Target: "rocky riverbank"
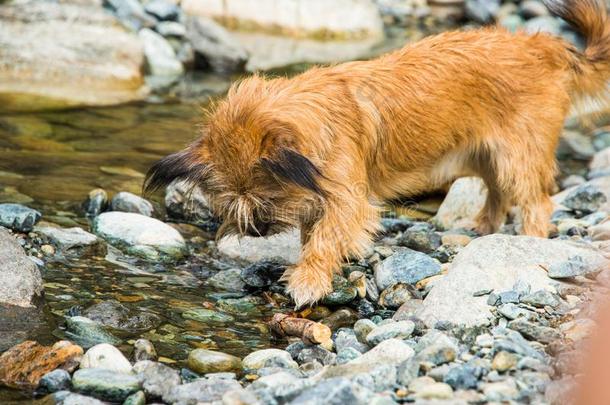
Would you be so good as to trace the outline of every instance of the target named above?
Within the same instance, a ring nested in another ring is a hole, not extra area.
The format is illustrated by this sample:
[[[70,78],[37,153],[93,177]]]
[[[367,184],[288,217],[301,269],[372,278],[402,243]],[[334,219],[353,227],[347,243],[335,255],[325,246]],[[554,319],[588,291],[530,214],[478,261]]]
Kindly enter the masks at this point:
[[[458,179],[432,219],[425,222],[390,216],[382,220],[384,230],[364,259],[346,264],[334,280],[334,292],[315,307],[295,312],[282,284],[277,281],[285,266],[295,261],[299,240],[292,232],[268,238],[226,239],[217,244],[210,240],[217,225],[201,192],[189,195],[180,183],[167,188],[163,207],[128,192],[116,193],[110,200],[105,190],[93,190],[82,204],[82,213],[90,218],[90,229],[58,227],[37,211],[18,204],[0,204],[0,224],[11,230],[0,233],[2,252],[29,262],[24,249],[43,272],[56,261],[76,264],[89,259],[119,261],[142,279],[128,295],[117,296],[120,300],[87,298],[88,306],[53,310],[62,317],[55,335],[64,339],[49,346],[22,340],[29,335],[17,334],[4,342],[6,351],[0,358],[0,381],[6,385],[58,403],[228,403],[384,403],[451,400],[453,404],[514,401],[520,403],[561,403],[567,389],[575,385],[575,375],[582,372],[571,359],[580,356],[588,338],[595,329],[595,306],[586,306],[593,296],[605,293],[610,264],[608,206],[610,186],[607,132],[600,128],[577,144],[581,152],[589,147],[589,167],[563,179],[552,221],[555,228],[550,240],[515,235],[518,215],[497,234],[481,237],[467,230],[486,190],[477,179]],[[142,301],[138,296],[158,274],[166,274],[191,262],[190,272],[203,256],[233,264],[210,271],[204,281],[217,295],[204,301],[172,304],[185,325],[185,346],[163,314],[128,304]],[[276,311],[321,322],[332,330],[332,340],[316,346],[295,338],[273,337],[266,322]],[[234,351],[196,336],[208,328],[223,333],[249,324],[270,339],[267,347]],[[26,264],[32,270],[31,284],[21,284],[15,305],[32,306],[40,299],[40,276],[35,264]],[[54,285],[46,284],[48,298],[72,301],[71,294],[82,294],[65,285],[61,296]],[[574,132],[563,139],[563,156],[575,157]],[[9,280],[25,276],[21,267],[2,267],[2,278]],[[8,283],[0,283],[0,297],[11,297],[15,289]],[[167,346],[179,345],[183,351],[168,358]],[[195,237],[189,227],[194,225],[202,230]]]

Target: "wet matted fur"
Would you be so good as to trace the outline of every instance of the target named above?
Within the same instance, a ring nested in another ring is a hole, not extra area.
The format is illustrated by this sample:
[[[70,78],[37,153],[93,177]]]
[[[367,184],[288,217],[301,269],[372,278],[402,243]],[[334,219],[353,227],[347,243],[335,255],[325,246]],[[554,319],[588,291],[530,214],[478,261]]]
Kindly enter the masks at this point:
[[[521,210],[523,235],[546,236],[552,206],[549,196],[556,172],[555,151],[562,126],[572,104],[583,96],[604,96],[610,71],[610,35],[605,7],[599,0],[567,0],[549,2],[551,11],[573,24],[586,38],[586,49],[581,51],[562,39],[546,34],[510,33],[500,28],[448,32],[428,38],[378,58],[313,69],[292,78],[266,79],[255,75],[233,86],[226,97],[210,111],[201,138],[184,150],[159,161],[149,171],[146,186],[150,191],[180,178],[202,186],[214,211],[224,220],[218,237],[231,233],[263,235],[294,226],[302,228],[302,250],[299,263],[287,270],[284,278],[297,305],[313,303],[331,291],[331,280],[344,258],[361,254],[379,227],[379,204],[386,200],[422,193],[445,185],[463,175],[481,176],[489,189],[486,204],[478,216],[478,231],[484,234],[496,231],[512,205]]]

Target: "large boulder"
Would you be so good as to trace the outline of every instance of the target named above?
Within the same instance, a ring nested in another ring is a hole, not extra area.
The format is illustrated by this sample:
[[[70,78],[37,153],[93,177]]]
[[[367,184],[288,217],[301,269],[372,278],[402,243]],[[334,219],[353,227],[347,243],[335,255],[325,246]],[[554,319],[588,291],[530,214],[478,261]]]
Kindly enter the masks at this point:
[[[0,303],[2,303],[24,307],[28,307],[33,306],[34,297],[42,295],[43,288],[41,275],[35,263],[27,257],[24,250],[13,236],[5,229],[0,226]]]
[[[263,31],[286,34],[294,36],[307,36],[317,38],[350,38],[383,37],[383,23],[378,9],[372,0],[259,0],[255,2],[248,0],[184,0],[180,3],[187,14],[214,18],[236,28],[255,28]]]
[[[24,0],[0,6],[0,109],[11,110],[29,110],[87,105],[109,105],[142,99],[146,94],[141,68],[144,60],[141,44],[136,35],[126,31],[117,20],[98,6],[90,5],[43,2]]]
[[[140,214],[119,212],[112,212],[101,213],[93,222],[93,232],[105,240],[128,253],[150,261],[170,261],[182,258],[186,254],[187,248],[184,240],[180,233],[170,226],[158,220]]]
[[[524,236],[514,236],[495,234],[476,239],[464,248],[455,258],[446,276],[437,282],[416,312],[416,316],[423,320],[428,326],[433,326],[440,321],[469,327],[486,324],[493,316],[487,303],[488,296],[474,296],[474,292],[494,290],[499,293],[510,290],[517,281],[528,283],[532,291],[543,290],[556,291],[556,286],[562,282],[548,278],[546,269],[554,265],[558,265],[575,257],[580,257],[586,267],[592,270],[607,266],[609,262],[600,251],[587,244],[563,240],[553,240]]]

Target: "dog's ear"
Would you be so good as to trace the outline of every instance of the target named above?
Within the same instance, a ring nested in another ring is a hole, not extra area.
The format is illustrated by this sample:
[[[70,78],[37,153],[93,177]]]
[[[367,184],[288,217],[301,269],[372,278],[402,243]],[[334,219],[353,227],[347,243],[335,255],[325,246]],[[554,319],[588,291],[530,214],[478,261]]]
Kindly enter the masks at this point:
[[[201,162],[201,158],[198,153],[194,145],[192,145],[183,150],[165,157],[156,162],[148,171],[144,180],[143,189],[144,194],[153,192],[163,187],[167,186],[175,180],[182,180],[194,184],[199,184],[204,181],[207,173],[208,166]]]
[[[284,147],[280,147],[269,157],[265,157],[261,158],[261,165],[273,175],[280,180],[294,184],[324,196],[324,191],[319,184],[319,179],[323,177],[320,171],[309,159],[298,152],[292,149]]]

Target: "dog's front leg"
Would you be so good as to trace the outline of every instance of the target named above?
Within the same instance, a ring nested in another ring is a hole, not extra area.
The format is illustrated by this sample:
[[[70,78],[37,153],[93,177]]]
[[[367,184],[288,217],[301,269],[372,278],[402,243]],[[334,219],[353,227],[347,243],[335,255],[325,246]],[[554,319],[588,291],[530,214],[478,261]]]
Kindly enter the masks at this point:
[[[356,197],[352,195],[350,199],[336,200],[329,200],[319,218],[311,224],[304,224],[302,253],[299,263],[284,274],[283,279],[288,282],[287,290],[292,296],[297,306],[312,304],[319,300],[332,291],[332,277],[334,272],[339,271],[342,261],[349,256],[359,256],[370,242],[372,234],[379,228],[379,218],[378,209],[372,205],[363,197]]]

